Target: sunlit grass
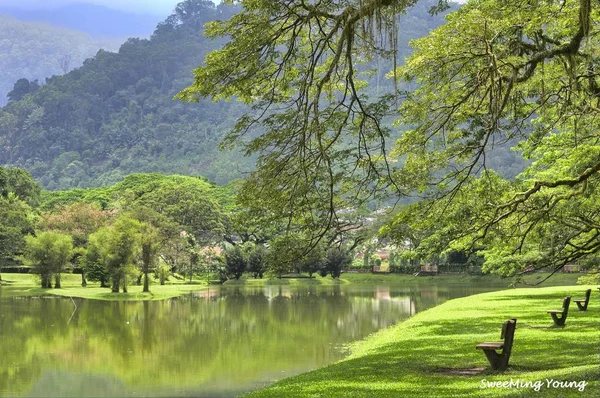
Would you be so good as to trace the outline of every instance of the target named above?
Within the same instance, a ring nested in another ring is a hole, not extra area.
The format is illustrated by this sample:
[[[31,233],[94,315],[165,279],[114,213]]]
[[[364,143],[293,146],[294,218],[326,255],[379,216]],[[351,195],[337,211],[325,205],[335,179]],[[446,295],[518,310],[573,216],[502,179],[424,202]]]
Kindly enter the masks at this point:
[[[112,293],[110,288],[101,288],[98,283],[90,283],[85,287],[81,287],[81,276],[72,274],[63,274],[61,277],[61,289],[43,289],[39,287],[39,281],[37,275],[29,274],[12,274],[3,273],[2,277],[5,283],[6,290],[2,291],[3,295],[20,296],[33,296],[54,295],[68,297],[73,297],[102,300],[161,300],[179,296],[200,290],[209,284],[204,280],[193,280],[191,284],[184,280],[173,278],[166,285],[161,285],[153,278],[149,293],[142,293],[143,287],[135,285],[128,286],[128,293]]]
[[[408,274],[382,274],[360,273],[343,273],[340,278],[353,284],[366,283],[414,284],[428,284],[432,282],[455,283],[480,283],[484,284],[495,283],[508,287],[513,282],[511,278],[503,278],[498,276],[492,275],[441,274],[436,276],[416,276]],[[542,283],[543,286],[567,285],[574,285],[582,274],[575,274],[557,273]],[[548,277],[549,273],[537,273],[524,276],[524,281],[529,284],[534,284]],[[518,286],[527,286],[524,284],[518,284]]]
[[[158,300],[170,298],[197,291],[210,283],[207,277],[195,277],[190,281],[180,275],[171,276],[166,285],[161,286],[155,278],[151,278],[151,293],[142,293],[142,287],[134,284],[128,286],[128,293],[112,293],[109,288],[100,288],[98,283],[88,283],[87,287],[81,287],[81,276],[74,274],[62,274],[61,279],[62,289],[39,289],[39,279],[37,275],[31,274],[24,274],[2,273],[4,286],[8,288],[1,294],[6,295],[53,295],[104,300]],[[453,284],[498,284],[499,288],[506,287],[510,284],[510,280],[488,275],[481,276],[459,275],[445,275],[422,277],[417,277],[412,275],[390,274],[359,274],[345,273],[338,279],[316,275],[311,278],[286,278],[266,277],[257,279],[245,276],[238,280],[228,280],[224,286],[237,286],[260,287],[272,285],[280,285],[299,286],[316,285],[327,286],[345,284],[371,284],[376,283],[418,285],[425,285],[433,283]],[[562,284],[574,284],[580,274],[557,274],[543,284],[545,285]],[[528,277],[531,284],[546,274],[538,274]]]
[[[250,397],[492,397],[597,397],[600,386],[600,365],[598,352],[600,339],[600,303],[598,290],[592,286],[564,286],[558,287],[517,289],[481,294],[453,300],[421,313],[398,325],[378,332],[363,341],[353,344],[351,356],[333,365],[284,380],[266,389],[249,394]],[[518,319],[509,371],[502,373],[492,372],[483,353],[475,348],[476,344],[485,341],[498,341],[502,322],[513,317]],[[565,328],[556,328],[546,310],[560,307],[564,296],[569,295],[581,299],[587,287],[594,290],[588,310],[582,313],[572,304]],[[483,379],[490,381],[509,381],[511,379],[524,381],[540,381],[544,384],[537,393],[531,388],[481,388]],[[547,388],[546,379],[587,383],[584,392],[574,388]],[[478,374],[467,376],[452,375],[458,370],[471,370],[483,368]]]

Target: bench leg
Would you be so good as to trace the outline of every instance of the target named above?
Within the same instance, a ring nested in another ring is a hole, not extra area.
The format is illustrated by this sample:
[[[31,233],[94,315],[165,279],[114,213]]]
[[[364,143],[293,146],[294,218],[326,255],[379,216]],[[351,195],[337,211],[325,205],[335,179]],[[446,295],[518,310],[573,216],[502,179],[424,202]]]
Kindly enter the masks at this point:
[[[579,303],[581,302],[576,302],[577,305],[579,310],[582,311],[586,311],[587,309],[588,304],[587,302],[584,304]]]
[[[557,315],[553,313],[549,314],[552,316],[554,323],[557,326],[564,326],[566,320],[566,316],[564,316],[560,318]]]
[[[507,356],[503,354],[499,354],[492,350],[483,350],[493,370],[497,370],[502,371],[506,369],[508,365],[508,360]]]

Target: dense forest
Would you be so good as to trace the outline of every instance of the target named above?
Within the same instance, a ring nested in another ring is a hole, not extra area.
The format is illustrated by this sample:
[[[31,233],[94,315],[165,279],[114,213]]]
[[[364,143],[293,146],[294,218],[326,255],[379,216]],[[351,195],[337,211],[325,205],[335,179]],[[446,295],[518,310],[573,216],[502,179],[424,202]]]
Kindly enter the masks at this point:
[[[220,184],[241,176],[253,168],[254,158],[244,159],[236,152],[219,152],[218,147],[221,140],[247,108],[237,101],[215,103],[202,99],[199,104],[183,104],[172,97],[192,82],[192,70],[204,61],[207,54],[224,44],[224,39],[211,40],[203,35],[203,26],[208,21],[229,19],[238,9],[221,4],[217,6],[208,1],[188,1],[180,4],[172,15],[158,25],[151,39],[130,39],[115,53],[101,51],[82,66],[63,76],[55,76],[40,86],[21,81],[10,94],[10,103],[0,111],[0,163],[26,168],[47,189],[59,189],[111,185],[133,172],[159,172],[204,176]],[[432,16],[428,13],[430,2],[417,5],[401,18],[402,33],[399,37],[398,59],[410,54],[409,39],[425,35],[430,29],[443,23],[442,16]],[[372,62],[371,68],[378,68],[370,78],[374,91],[388,92],[393,86],[392,80],[384,78],[394,63],[382,60]]]
[[[515,276],[541,268],[557,272],[572,263],[595,267],[600,249],[597,196],[600,171],[597,123],[599,112],[600,83],[598,79],[597,3],[584,0],[522,4],[497,0],[471,0],[447,16],[446,23],[410,43],[414,52],[390,72],[400,91],[373,96],[373,86],[360,67],[381,57],[394,61],[399,49],[396,35],[403,23],[397,16],[415,3],[398,1],[329,1],[326,10],[300,0],[282,3],[244,1],[244,9],[228,21],[207,24],[207,33],[214,38],[232,38],[194,70],[195,82],[177,96],[185,101],[240,98],[252,106],[254,113],[245,113],[228,136],[228,141],[257,155],[257,169],[245,181],[241,191],[245,205],[267,216],[274,215],[289,220],[289,225],[312,234],[312,242],[319,242],[332,230],[348,230],[347,209],[356,209],[375,200],[416,198],[420,199],[405,207],[380,231],[399,244],[411,240],[415,256],[426,259],[453,250],[484,256],[484,270]],[[495,162],[510,147],[526,168],[513,178]],[[449,0],[434,1],[432,13],[450,8]],[[398,135],[387,122],[406,130]],[[232,65],[231,59],[246,60]],[[258,134],[248,138],[247,130]]]
[[[83,32],[39,22],[24,22],[7,15],[3,15],[0,9],[0,105],[6,105],[7,100],[6,96],[12,89],[16,81],[23,78],[33,81],[38,80],[41,85],[46,78],[55,75],[61,75],[73,69],[82,65],[84,60],[95,55],[100,48],[109,51],[117,50],[122,41],[117,39],[95,39]]]
[[[224,186],[218,186],[198,177],[154,173],[129,175],[122,181],[112,186],[62,191],[47,191],[42,189],[24,169],[0,167],[0,284],[2,271],[35,273],[39,276],[43,288],[61,287],[61,274],[75,271],[81,274],[84,287],[90,281],[100,282],[106,288],[111,281],[113,291],[127,291],[127,285],[145,280],[145,292],[152,273],[162,285],[171,275],[193,279],[199,276],[216,280],[239,279],[245,272],[260,279],[267,273],[276,277],[289,272],[339,276],[343,267],[351,265],[350,250],[321,246],[319,250],[307,255],[299,254],[302,246],[301,235],[285,236],[283,225],[276,225],[257,231],[251,216],[236,204],[239,183],[234,181]],[[284,261],[283,251],[294,261]]]

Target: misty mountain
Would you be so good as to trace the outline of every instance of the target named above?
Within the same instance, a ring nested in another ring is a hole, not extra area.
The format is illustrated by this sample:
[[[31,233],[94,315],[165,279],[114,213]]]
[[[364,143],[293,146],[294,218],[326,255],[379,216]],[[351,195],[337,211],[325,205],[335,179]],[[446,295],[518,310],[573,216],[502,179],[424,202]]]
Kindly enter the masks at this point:
[[[192,70],[201,64],[209,52],[222,46],[225,39],[210,40],[202,34],[204,23],[217,19],[228,19],[236,12],[236,8],[207,1],[185,1],[176,12],[158,25],[150,39],[128,39],[116,53],[101,51],[81,66],[64,75],[50,78],[41,86],[23,80],[12,90],[10,103],[0,110],[0,163],[26,168],[49,190],[112,185],[133,172],[158,172],[170,174],[202,175],[220,184],[242,176],[253,167],[253,158],[244,158],[237,152],[219,152],[219,143],[247,108],[237,101],[215,103],[208,100],[187,104],[173,100],[173,96],[193,82]],[[413,7],[402,19],[400,24],[403,35],[398,51],[400,56],[409,55],[408,39],[423,36],[432,28],[443,23],[442,15],[431,16],[428,12],[433,0]],[[374,81],[376,90],[390,90],[393,82],[382,77]],[[392,65],[382,61],[379,74],[389,71]]]
[[[20,9],[12,7],[4,7],[0,5],[0,15],[9,15],[19,20],[24,21],[46,22],[52,25],[88,33],[94,38],[119,38],[124,39],[130,37],[149,37],[158,23],[162,18],[156,15],[144,14],[142,9],[140,13],[130,13],[98,5],[79,3],[48,9]]]
[[[121,40],[95,40],[89,34],[40,22],[25,22],[17,20],[13,17],[0,15],[0,105],[6,105],[6,94],[11,90],[18,79],[38,80],[40,84],[44,82],[46,78],[55,75],[60,75],[82,65],[84,60],[93,56],[101,49],[112,51],[116,51],[122,42]]]
[[[226,104],[203,100],[198,104],[186,104],[173,100],[174,95],[193,81],[192,70],[202,63],[207,53],[221,46],[224,40],[210,40],[202,35],[204,23],[216,19],[227,19],[235,12],[235,8],[204,2],[189,1],[185,7],[159,25],[150,39],[131,38],[122,45],[117,53],[101,51],[67,74],[51,77],[42,86],[22,80],[9,94],[10,101],[0,112],[0,163],[25,167],[46,187],[53,189],[109,185],[136,171],[204,175],[220,183],[240,176],[239,154],[219,154],[218,143],[244,109],[239,103]]]

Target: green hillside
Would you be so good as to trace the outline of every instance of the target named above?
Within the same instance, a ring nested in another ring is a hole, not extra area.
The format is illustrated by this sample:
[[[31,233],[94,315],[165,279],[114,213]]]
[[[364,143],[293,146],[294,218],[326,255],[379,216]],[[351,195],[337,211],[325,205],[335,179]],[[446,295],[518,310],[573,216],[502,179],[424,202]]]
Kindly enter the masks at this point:
[[[245,158],[234,152],[219,152],[218,145],[223,136],[247,109],[242,104],[204,101],[197,104],[186,104],[173,100],[173,96],[192,82],[192,70],[202,63],[206,54],[222,45],[219,40],[210,40],[202,35],[203,24],[210,20],[227,19],[235,12],[235,8],[210,2],[187,1],[181,4],[172,15],[159,25],[150,40],[130,39],[115,53],[101,51],[81,67],[63,76],[53,77],[39,89],[25,83],[12,92],[13,101],[0,110],[0,164],[26,168],[45,188],[53,190],[111,185],[134,172],[157,172],[204,176],[221,184],[240,176],[252,169],[254,160]],[[399,58],[409,54],[408,39],[423,35],[443,21],[442,17],[428,14],[429,5],[425,2],[417,4],[403,19]],[[393,66],[381,63],[378,76],[372,78],[374,89],[389,90],[391,82],[383,76]]]

